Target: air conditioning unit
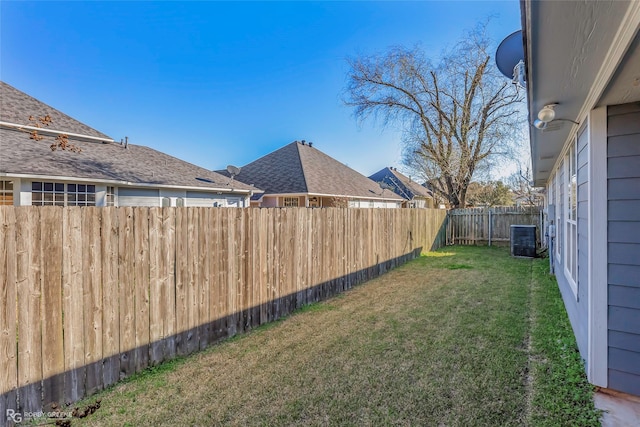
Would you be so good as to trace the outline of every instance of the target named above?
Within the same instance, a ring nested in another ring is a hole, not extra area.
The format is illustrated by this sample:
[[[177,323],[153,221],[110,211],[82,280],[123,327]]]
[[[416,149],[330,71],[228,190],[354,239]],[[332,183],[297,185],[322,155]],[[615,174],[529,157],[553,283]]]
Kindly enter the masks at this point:
[[[517,257],[527,257],[534,258],[536,255],[536,225],[511,225],[510,234],[510,239],[511,255]]]

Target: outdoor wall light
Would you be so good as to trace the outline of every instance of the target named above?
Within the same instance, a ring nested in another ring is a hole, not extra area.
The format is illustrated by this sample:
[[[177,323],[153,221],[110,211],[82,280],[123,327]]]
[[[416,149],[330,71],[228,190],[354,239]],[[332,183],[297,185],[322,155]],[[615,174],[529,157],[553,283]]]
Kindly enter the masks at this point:
[[[538,118],[533,122],[534,127],[538,129],[545,129],[549,122],[553,121],[555,117],[555,106],[559,104],[556,103],[546,105],[540,110],[538,114]]]
[[[555,112],[554,107],[559,104],[553,103],[555,104],[550,104],[546,105],[539,111],[538,115],[538,119],[543,122],[547,123],[552,121],[555,117]]]

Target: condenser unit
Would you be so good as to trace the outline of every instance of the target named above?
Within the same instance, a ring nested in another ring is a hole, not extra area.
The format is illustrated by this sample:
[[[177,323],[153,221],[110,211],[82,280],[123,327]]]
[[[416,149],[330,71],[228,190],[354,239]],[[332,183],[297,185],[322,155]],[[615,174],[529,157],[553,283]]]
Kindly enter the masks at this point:
[[[536,256],[536,225],[511,225],[510,234],[510,239],[511,255],[518,257],[530,257],[532,258]]]

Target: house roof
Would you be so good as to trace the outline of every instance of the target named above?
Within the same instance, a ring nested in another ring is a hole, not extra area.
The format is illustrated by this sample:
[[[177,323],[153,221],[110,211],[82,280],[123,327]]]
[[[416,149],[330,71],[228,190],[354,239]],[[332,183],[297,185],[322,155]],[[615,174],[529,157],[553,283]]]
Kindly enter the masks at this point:
[[[589,111],[600,106],[628,103],[640,100],[640,86],[633,84],[640,70],[640,36],[637,31],[640,26],[640,2],[607,1],[579,2],[564,2],[521,0],[521,6],[526,67],[529,116],[529,122],[533,123],[538,113],[545,105],[555,103],[556,120],[550,122],[544,131],[530,126],[530,135],[534,182],[536,186],[545,185],[563,149],[578,127],[583,125]]]
[[[369,179],[379,183],[384,183],[392,187],[391,189],[397,194],[406,199],[411,200],[415,198],[432,198],[431,191],[417,183],[408,177],[399,172],[395,168],[387,167],[370,176]]]
[[[252,184],[264,190],[266,194],[311,194],[373,199],[401,200],[401,198],[391,191],[382,189],[378,184],[363,175],[343,164],[314,147],[295,141],[242,167],[240,173],[236,179],[248,184]],[[217,171],[223,174],[228,175],[227,171]]]
[[[32,140],[29,133],[10,126],[0,125],[0,175],[57,177],[61,179],[72,179],[77,178],[96,181],[106,181],[125,185],[162,186],[244,192],[259,191],[255,188],[237,181],[231,182],[229,178],[148,147],[131,144],[126,146],[112,142],[102,133],[50,107],[6,84],[0,86],[2,102],[0,114],[3,122],[10,120],[14,122],[23,116],[49,114],[53,121],[51,126],[59,130],[100,138],[105,137],[105,142],[84,140],[80,138],[69,137],[70,142],[80,148],[82,152],[73,152],[60,150],[52,151],[50,147],[54,137],[49,137],[39,141]]]
[[[0,92],[1,96],[0,107],[0,121],[20,125],[24,125],[28,126],[33,124],[29,120],[30,115],[35,118],[49,115],[52,120],[52,124],[48,128],[73,134],[82,135],[111,141],[112,138],[88,126],[50,106],[5,83],[0,81]]]

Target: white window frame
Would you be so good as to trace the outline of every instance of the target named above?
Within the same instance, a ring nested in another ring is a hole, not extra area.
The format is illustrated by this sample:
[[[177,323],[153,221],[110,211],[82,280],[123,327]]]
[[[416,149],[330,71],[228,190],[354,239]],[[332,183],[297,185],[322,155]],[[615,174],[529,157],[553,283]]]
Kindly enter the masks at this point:
[[[577,252],[578,248],[577,223],[577,134],[572,139],[564,157],[564,182],[560,184],[564,186],[564,222],[562,225],[564,228],[563,236],[564,268],[564,273],[575,297],[577,298]],[[575,213],[572,209],[575,203]]]
[[[283,197],[283,206],[286,207],[299,207],[299,197]]]
[[[565,204],[563,198],[565,193],[560,191],[562,184],[560,175],[557,171],[554,181],[556,188],[556,226],[556,237],[555,241],[556,245],[556,260],[561,263],[563,258],[564,239],[562,215]],[[559,166],[558,171],[564,167],[564,159]],[[564,179],[564,172],[563,177]]]
[[[117,187],[113,186],[107,186],[106,188],[105,197],[105,201],[104,206],[108,206],[107,207],[111,206],[113,207],[117,206]]]
[[[74,183],[64,183],[52,181],[31,181],[32,206],[96,206],[96,188],[95,184]],[[75,201],[69,201],[69,195],[74,195]],[[34,189],[35,184],[40,184],[40,189]],[[35,194],[40,194],[40,200],[36,200]],[[75,186],[73,191],[69,191],[70,186]],[[79,186],[83,186],[85,191],[80,191]],[[51,195],[51,200],[46,200],[47,195]],[[51,190],[46,189],[47,185],[51,185]],[[88,191],[89,187],[93,187],[93,191]],[[84,201],[79,201],[78,198],[84,198]]]
[[[10,180],[0,180],[0,205],[14,205],[15,201],[14,192],[15,182]],[[5,203],[10,199],[11,203]]]

